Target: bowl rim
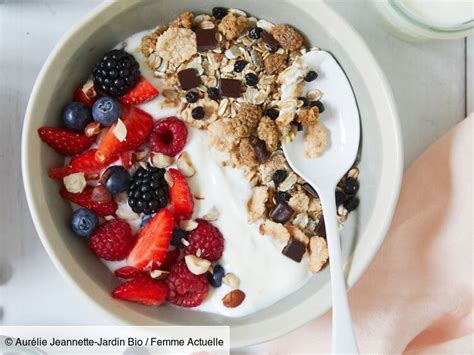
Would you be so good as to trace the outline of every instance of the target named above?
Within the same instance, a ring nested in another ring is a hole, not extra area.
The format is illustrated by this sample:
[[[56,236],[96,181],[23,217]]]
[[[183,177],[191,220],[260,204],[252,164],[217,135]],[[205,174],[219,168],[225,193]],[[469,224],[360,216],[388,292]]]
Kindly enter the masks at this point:
[[[378,227],[379,235],[365,259],[352,266],[347,278],[349,289],[358,281],[371,262],[382,244],[392,220],[400,191],[403,171],[403,151],[400,124],[393,94],[384,74],[369,48],[358,32],[329,6],[321,1],[318,6],[324,7],[325,15],[333,25],[329,31],[349,45],[346,49],[351,52],[352,59],[357,65],[357,69],[362,73],[370,73],[373,82],[377,86],[370,89],[370,96],[376,95],[384,103],[385,123],[391,127],[394,144],[391,148],[394,159],[391,163],[393,173],[390,177],[393,188],[383,212],[383,222]],[[85,286],[78,283],[55,251],[47,235],[48,226],[42,221],[38,213],[39,207],[39,198],[32,188],[35,177],[30,169],[30,159],[29,150],[35,108],[39,103],[38,95],[53,62],[57,55],[76,33],[81,31],[98,16],[105,11],[121,6],[124,10],[140,1],[132,0],[126,6],[111,2],[103,2],[94,8],[68,31],[61,38],[49,55],[42,68],[35,82],[28,104],[23,125],[21,141],[21,167],[25,193],[32,220],[38,235],[50,259],[63,276],[97,309],[110,319],[121,324],[131,324],[125,318],[102,305],[98,300],[90,295]],[[300,327],[324,313],[331,307],[331,301],[329,296],[321,308],[325,310],[317,314],[307,313],[305,317],[296,320],[292,323],[286,323],[277,329],[260,334],[250,334],[245,339],[232,340],[231,349],[239,348],[262,343],[281,336]],[[286,0],[286,2],[304,11],[307,3],[299,0]]]

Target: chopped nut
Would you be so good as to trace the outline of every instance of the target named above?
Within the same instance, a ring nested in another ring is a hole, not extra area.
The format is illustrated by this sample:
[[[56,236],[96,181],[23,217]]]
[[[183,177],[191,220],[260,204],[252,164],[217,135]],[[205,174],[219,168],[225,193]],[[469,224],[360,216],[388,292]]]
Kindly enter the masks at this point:
[[[286,64],[287,56],[283,54],[275,53],[268,55],[264,60],[264,64],[266,73],[270,75],[277,74],[284,70],[286,68]]]
[[[306,158],[310,159],[318,157],[325,149],[328,143],[328,132],[326,128],[322,123],[323,122],[318,121],[318,123],[308,126],[304,134],[305,151],[304,153]]]
[[[85,128],[84,132],[86,137],[91,137],[100,133],[101,129],[100,130],[101,125],[100,122],[96,121],[89,123]]]
[[[290,207],[292,207],[293,210],[298,213],[306,212],[308,210],[310,199],[304,192],[300,191],[291,197],[288,203]]]
[[[229,308],[233,308],[237,307],[244,301],[245,297],[245,293],[238,289],[230,292],[223,297],[222,301],[225,307]]]
[[[239,288],[240,284],[240,280],[235,274],[231,273],[227,273],[222,279],[222,283],[229,286],[233,288]]]
[[[127,129],[125,125],[121,119],[119,118],[116,123],[114,130],[113,128],[113,133],[119,142],[121,142],[125,141],[127,134]]]
[[[309,219],[308,214],[303,212],[297,215],[296,216],[293,221],[293,224],[301,229],[305,229],[309,221]]]
[[[248,21],[246,17],[241,16],[237,16],[229,12],[222,20],[218,25],[218,29],[224,36],[228,40],[232,40],[238,37],[243,30],[247,27],[247,23]]]
[[[261,225],[261,233],[269,235],[279,240],[283,241],[287,241],[290,237],[290,235],[288,231],[282,224],[278,223],[276,223],[268,219]]]
[[[154,279],[158,280],[162,280],[166,278],[169,274],[170,273],[169,271],[159,270],[153,270],[150,272],[150,276]]]
[[[179,222],[180,229],[181,229],[185,231],[191,231],[197,228],[198,227],[198,223],[193,220],[184,220]]]
[[[159,56],[166,60],[176,68],[182,63],[190,58],[197,53],[196,35],[191,29],[172,27],[165,31],[158,39],[156,45],[156,51]]]
[[[164,154],[157,152],[153,152],[151,155],[151,161],[153,166],[160,168],[165,168],[173,164],[173,158]]]
[[[297,182],[297,175],[292,172],[290,172],[286,178],[278,187],[279,191],[287,191],[291,189]]]
[[[358,168],[353,168],[348,172],[347,176],[350,178],[357,179],[359,175],[359,171]]]
[[[81,173],[76,173],[68,175],[63,178],[63,183],[67,191],[71,193],[80,193],[83,191],[87,184],[84,173],[80,172]]]
[[[188,255],[186,256],[185,257],[185,262],[188,268],[193,274],[197,275],[201,275],[207,272],[208,271],[210,266],[211,266],[211,262],[208,260],[200,258],[194,255]]]
[[[215,206],[213,207],[212,207],[210,211],[202,217],[204,220],[212,222],[217,220],[220,215],[220,213]]]
[[[183,175],[187,177],[191,177],[195,175],[196,171],[190,158],[188,152],[184,152],[179,155],[179,156],[177,160],[177,166],[179,170]]]
[[[253,189],[252,195],[248,202],[247,206],[249,214],[249,219],[250,223],[253,223],[259,219],[264,217],[266,209],[266,203],[269,197],[268,188],[264,186],[258,186]]]
[[[192,27],[193,23],[194,17],[192,13],[188,11],[180,14],[177,19],[170,24],[170,27],[180,27],[189,29]]]
[[[258,138],[265,141],[266,146],[268,151],[271,152],[275,151],[278,147],[279,141],[279,132],[277,127],[274,121],[269,118],[265,116],[261,118],[261,119],[257,129]]]
[[[116,211],[116,214],[118,218],[125,220],[129,220],[131,221],[140,219],[140,215],[134,212],[131,208],[128,203],[121,203]]]
[[[314,236],[310,239],[309,246],[309,270],[314,273],[319,272],[329,258],[326,240],[323,238]]]
[[[272,28],[271,33],[277,42],[285,49],[292,51],[299,49],[304,43],[303,37],[293,28],[286,24],[278,24]]]

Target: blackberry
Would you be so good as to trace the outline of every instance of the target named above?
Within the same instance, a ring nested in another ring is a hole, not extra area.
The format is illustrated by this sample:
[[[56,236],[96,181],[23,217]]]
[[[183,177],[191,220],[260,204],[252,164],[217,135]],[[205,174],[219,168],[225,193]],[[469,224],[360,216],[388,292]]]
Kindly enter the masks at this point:
[[[218,100],[220,96],[218,88],[214,87],[212,87],[207,90],[208,95],[211,100]]]
[[[161,169],[149,166],[147,169],[140,167],[134,175],[128,190],[128,202],[130,206],[135,213],[143,213],[146,215],[150,215],[157,212],[168,204],[169,198],[168,185],[164,177],[165,169]]]
[[[250,38],[256,40],[260,38],[261,34],[263,31],[263,29],[259,27],[253,27],[248,31],[250,32],[248,34]]]
[[[227,14],[229,10],[223,7],[214,7],[212,10],[212,16],[219,20],[223,19]]]
[[[132,55],[122,50],[115,49],[103,55],[105,56],[96,64],[93,73],[93,79],[95,87],[101,92],[110,96],[122,96],[137,83],[140,76],[139,64]]]

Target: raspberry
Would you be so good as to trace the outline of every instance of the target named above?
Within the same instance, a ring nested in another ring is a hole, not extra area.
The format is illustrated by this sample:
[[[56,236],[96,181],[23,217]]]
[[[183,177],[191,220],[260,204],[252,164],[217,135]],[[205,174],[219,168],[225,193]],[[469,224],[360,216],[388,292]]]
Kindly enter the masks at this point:
[[[186,143],[188,132],[184,122],[175,117],[169,117],[156,122],[156,123],[152,132],[149,138],[149,142],[150,148],[154,151],[162,153],[169,156],[175,156],[183,149]]]
[[[216,261],[222,256],[224,245],[224,238],[218,229],[208,222],[204,220],[197,220],[198,224],[197,228],[190,232],[188,240],[190,244],[186,247],[185,252],[186,256],[192,254],[196,255],[199,249],[200,253],[199,257],[212,261]]]
[[[206,275],[204,274],[200,275],[196,275],[190,272],[184,261],[181,261],[171,267],[169,275],[166,280],[169,290],[167,297],[167,301],[179,306],[188,308],[195,307],[201,304],[207,296],[209,287]]]
[[[100,226],[96,232],[92,236],[89,240],[89,246],[95,255],[106,260],[113,261],[122,260],[127,256],[134,244],[134,238],[132,234],[131,228],[128,223],[118,220],[112,220]]]

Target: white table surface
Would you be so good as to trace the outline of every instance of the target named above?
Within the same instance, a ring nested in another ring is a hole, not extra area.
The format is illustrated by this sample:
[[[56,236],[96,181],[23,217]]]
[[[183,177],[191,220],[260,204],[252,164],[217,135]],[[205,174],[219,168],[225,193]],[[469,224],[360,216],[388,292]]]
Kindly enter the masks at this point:
[[[24,114],[30,93],[36,77],[47,56],[62,35],[100,1],[94,0],[69,1],[47,0],[40,1],[0,0],[0,183],[2,194],[0,209],[0,325],[61,325],[111,324],[85,301],[75,289],[61,277],[46,254],[37,236],[30,218],[22,186],[20,164],[20,139]],[[472,38],[425,44],[415,44],[402,42],[386,32],[379,26],[368,9],[365,1],[329,0],[331,6],[354,26],[367,41],[391,83],[399,111],[405,149],[405,166],[409,165],[432,143],[445,132],[465,117],[467,112],[472,111],[473,99],[472,83],[473,79],[474,47]]]

